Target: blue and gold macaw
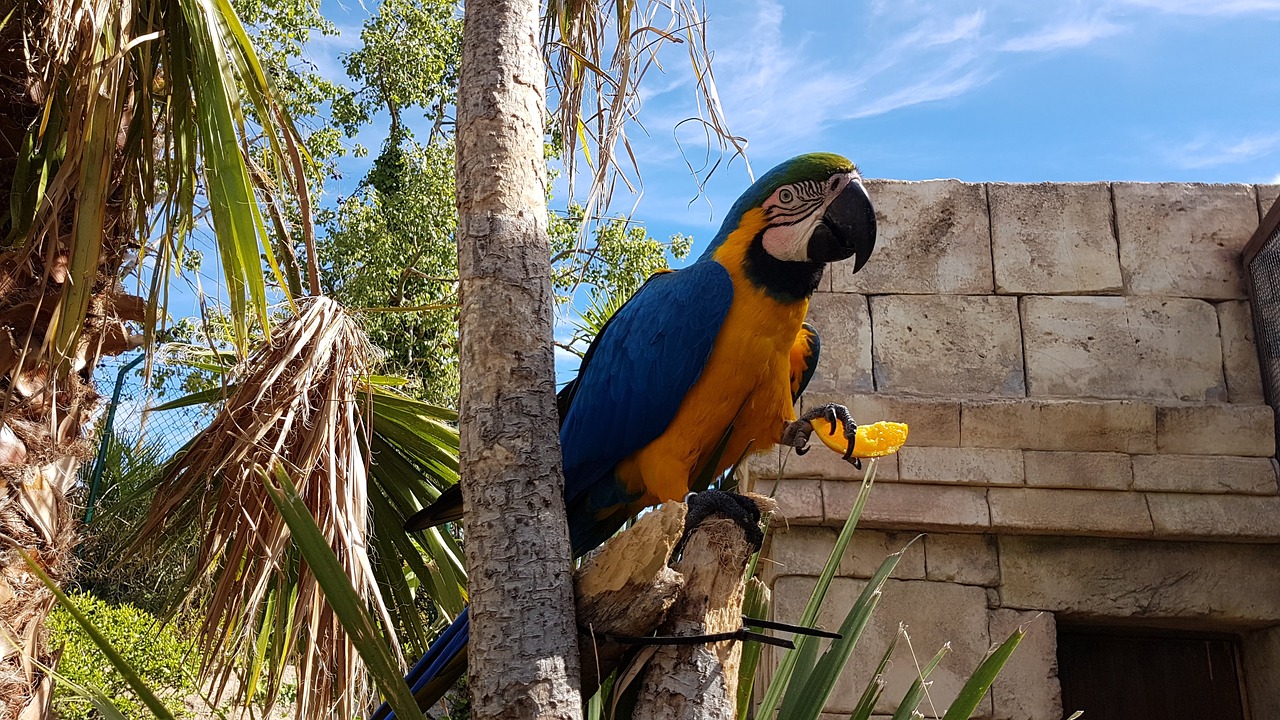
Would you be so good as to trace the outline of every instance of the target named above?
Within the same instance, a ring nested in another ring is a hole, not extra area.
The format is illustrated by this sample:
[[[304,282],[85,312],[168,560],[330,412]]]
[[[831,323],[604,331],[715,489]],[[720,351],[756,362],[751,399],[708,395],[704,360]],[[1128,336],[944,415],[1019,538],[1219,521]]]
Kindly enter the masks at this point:
[[[721,473],[748,451],[765,451],[782,441],[803,450],[812,428],[805,420],[840,415],[849,434],[855,428],[842,407],[824,407],[797,420],[793,406],[816,367],[819,344],[816,331],[804,322],[809,302],[828,263],[855,257],[855,273],[868,260],[876,240],[875,214],[855,165],[837,154],[817,153],[796,157],[767,172],[736,201],[707,250],[688,268],[656,274],[606,323],[584,357],[578,374],[559,394],[567,516],[574,556],[580,556],[602,543],[645,507],[685,497],[695,477]],[[465,669],[468,617],[465,610],[413,669],[407,679],[424,708],[438,699]],[[460,494],[455,491],[409,521],[410,530],[460,517]]]

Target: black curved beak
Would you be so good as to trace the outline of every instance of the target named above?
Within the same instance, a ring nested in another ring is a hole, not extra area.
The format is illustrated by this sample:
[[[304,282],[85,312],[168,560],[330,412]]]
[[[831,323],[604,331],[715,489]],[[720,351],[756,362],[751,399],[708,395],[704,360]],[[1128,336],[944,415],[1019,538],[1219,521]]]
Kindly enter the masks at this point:
[[[869,258],[875,246],[876,232],[875,213],[868,195],[860,183],[852,181],[828,207],[821,222],[815,230],[808,245],[809,260],[817,262],[834,262],[855,256],[854,272],[860,270]]]

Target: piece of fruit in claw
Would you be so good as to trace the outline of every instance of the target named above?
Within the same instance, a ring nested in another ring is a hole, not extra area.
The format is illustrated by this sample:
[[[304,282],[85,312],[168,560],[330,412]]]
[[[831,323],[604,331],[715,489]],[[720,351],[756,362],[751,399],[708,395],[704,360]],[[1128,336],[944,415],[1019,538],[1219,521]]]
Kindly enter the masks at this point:
[[[852,458],[870,458],[883,457],[897,452],[904,444],[908,435],[908,425],[904,423],[881,421],[869,425],[865,424],[857,427]],[[835,426],[825,418],[817,418],[810,421],[816,435],[829,448],[842,455],[848,450],[848,444],[843,423],[838,421]]]

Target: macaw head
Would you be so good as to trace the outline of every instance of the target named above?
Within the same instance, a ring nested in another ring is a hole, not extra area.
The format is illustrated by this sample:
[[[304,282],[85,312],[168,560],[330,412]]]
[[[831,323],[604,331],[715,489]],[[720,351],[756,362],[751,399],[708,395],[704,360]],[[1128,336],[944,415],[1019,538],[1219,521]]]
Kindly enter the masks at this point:
[[[804,295],[805,278],[812,278],[815,286],[826,263],[855,258],[854,272],[862,268],[874,249],[876,234],[875,214],[857,168],[846,158],[832,153],[812,153],[793,158],[777,166],[761,177],[740,197],[726,217],[723,227],[707,252],[707,256],[714,256],[736,245],[744,245],[742,258],[749,276],[775,293],[789,296]]]

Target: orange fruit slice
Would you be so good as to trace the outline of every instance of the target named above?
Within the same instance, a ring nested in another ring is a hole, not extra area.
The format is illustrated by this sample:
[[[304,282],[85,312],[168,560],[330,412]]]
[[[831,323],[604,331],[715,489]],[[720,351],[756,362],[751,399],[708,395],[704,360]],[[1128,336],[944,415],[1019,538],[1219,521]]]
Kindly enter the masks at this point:
[[[852,457],[861,458],[871,458],[887,456],[896,452],[902,447],[908,437],[908,425],[904,423],[882,421],[867,425],[858,425],[856,433]],[[810,421],[814,429],[814,434],[830,449],[843,455],[848,451],[848,444],[843,423],[838,421],[834,427],[826,418],[818,418]]]

